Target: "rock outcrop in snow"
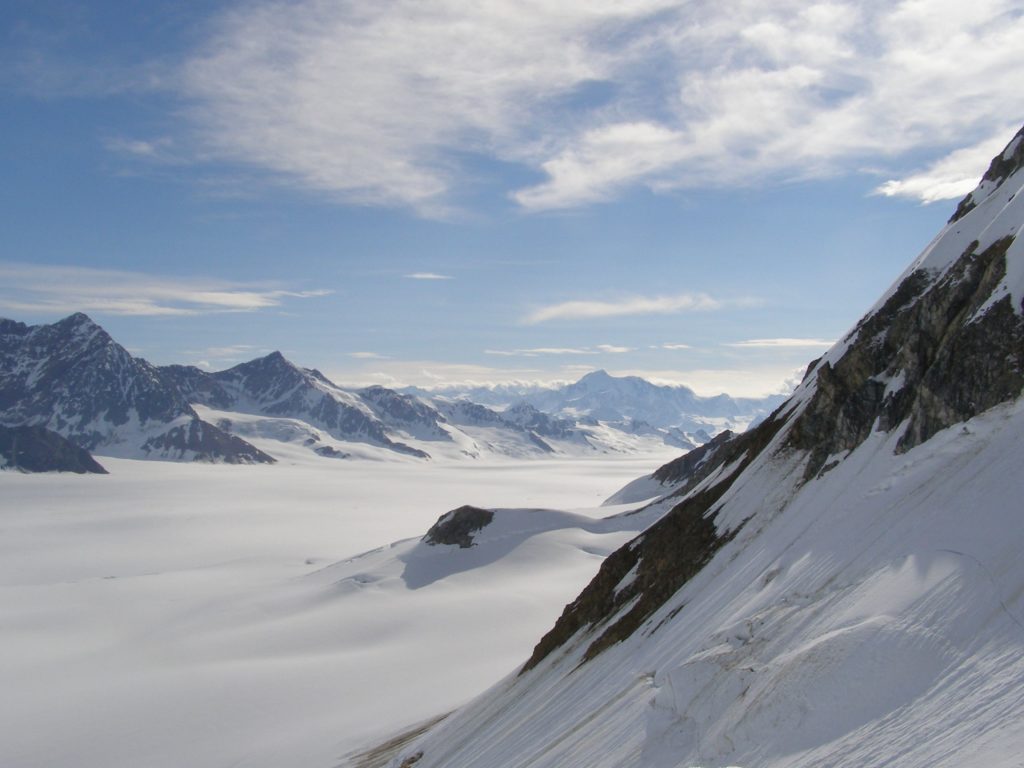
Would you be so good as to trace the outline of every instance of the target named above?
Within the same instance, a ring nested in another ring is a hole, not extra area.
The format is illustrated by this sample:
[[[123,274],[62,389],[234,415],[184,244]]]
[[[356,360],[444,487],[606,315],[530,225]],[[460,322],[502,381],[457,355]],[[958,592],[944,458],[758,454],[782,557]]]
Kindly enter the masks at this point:
[[[493,511],[465,505],[443,515],[427,532],[423,539],[424,543],[431,545],[456,545],[462,548],[468,548],[473,546],[473,534],[482,529],[492,522],[494,515]]]

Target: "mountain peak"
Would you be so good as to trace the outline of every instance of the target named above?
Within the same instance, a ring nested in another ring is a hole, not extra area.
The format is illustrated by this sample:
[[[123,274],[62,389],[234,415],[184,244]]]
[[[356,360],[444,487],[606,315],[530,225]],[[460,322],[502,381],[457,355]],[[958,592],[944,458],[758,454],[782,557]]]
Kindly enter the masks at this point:
[[[960,201],[948,223],[956,222],[962,218],[979,204],[1004,181],[1024,166],[1024,127],[1022,127],[1012,139],[1002,152],[993,158],[987,170],[976,188]]]
[[[237,367],[267,369],[281,369],[298,370],[298,367],[290,361],[279,351],[275,350],[269,354],[241,364]]]
[[[91,319],[88,315],[82,312],[75,312],[60,320],[55,324],[59,325],[77,327],[101,327]]]
[[[578,383],[600,383],[613,380],[615,377],[611,376],[605,369],[598,369],[586,374],[580,378]]]

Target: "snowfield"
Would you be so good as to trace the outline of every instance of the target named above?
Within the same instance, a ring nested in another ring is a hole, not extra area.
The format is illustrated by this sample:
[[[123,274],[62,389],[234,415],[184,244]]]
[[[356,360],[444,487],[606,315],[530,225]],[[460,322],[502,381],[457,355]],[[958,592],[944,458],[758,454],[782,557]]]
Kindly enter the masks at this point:
[[[423,462],[399,459],[355,463],[318,458],[301,447],[278,444],[279,465],[233,466],[135,461],[98,456],[110,476],[0,474],[0,764],[6,768],[229,768],[337,766],[349,752],[460,705],[513,670],[595,572],[603,556],[631,538],[649,519],[627,518],[611,524],[595,520],[627,507],[598,507],[620,486],[678,454],[670,449],[651,455],[529,461]],[[442,513],[464,504],[519,508],[498,514],[473,547],[425,546],[418,540]],[[575,513],[531,512],[526,508],[572,509]]]

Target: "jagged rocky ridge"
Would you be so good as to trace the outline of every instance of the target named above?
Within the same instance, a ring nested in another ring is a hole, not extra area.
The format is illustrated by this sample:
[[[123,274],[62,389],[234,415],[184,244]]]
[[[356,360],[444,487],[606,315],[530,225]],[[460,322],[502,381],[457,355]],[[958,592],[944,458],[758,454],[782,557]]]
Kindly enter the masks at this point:
[[[223,461],[229,463],[273,462],[271,457],[247,443],[224,433],[216,426],[203,423],[182,393],[158,368],[132,356],[87,316],[78,312],[54,324],[34,326],[0,318],[0,424],[40,426],[56,432],[86,450],[122,455]]]
[[[656,472],[674,490],[651,506],[667,510],[658,522],[605,560],[597,576],[562,615],[518,674],[398,755],[394,764],[415,754],[421,766],[632,765],[664,768],[697,764],[864,765],[899,759],[906,765],[956,765],[984,753],[1015,742],[983,735],[1020,722],[1024,669],[1001,661],[1005,693],[988,691],[982,670],[989,658],[974,645],[970,621],[1006,625],[1009,639],[1020,622],[998,592],[997,571],[1007,578],[1019,544],[1019,473],[993,470],[974,487],[949,482],[939,470],[922,481],[947,487],[947,496],[928,501],[928,485],[906,481],[916,466],[961,468],[979,454],[986,460],[966,473],[969,483],[997,460],[1013,466],[1022,422],[1017,403],[1024,385],[1024,286],[1022,129],[931,245],[844,339],[813,365],[794,394],[756,429],[726,437]],[[900,613],[894,604],[857,625],[832,616],[891,603],[893,590],[919,591],[916,601],[939,601],[951,587],[926,575],[897,579],[901,537],[888,531],[856,528],[857,514],[936,543],[912,551],[959,576],[940,613]],[[809,700],[841,699],[844,669],[846,663],[858,685],[875,669],[873,698],[822,720]],[[979,565],[997,590],[994,615],[985,612],[970,595],[973,563]],[[983,416],[983,439],[964,426],[969,451],[955,452],[948,428]],[[815,518],[832,516],[830,525],[859,539],[806,538]],[[970,512],[1017,528],[988,531],[985,538],[963,517]],[[934,691],[941,710],[916,719],[918,690]],[[741,625],[704,626],[736,600]],[[625,654],[643,655],[652,670],[635,679],[628,676]],[[838,677],[800,683],[823,657]],[[946,633],[945,647],[925,651],[922,638]],[[945,668],[963,687],[935,687]],[[965,498],[984,499],[981,509],[960,511]],[[898,661],[905,643],[923,661]],[[916,703],[887,711],[885,700],[905,701]],[[972,549],[961,551],[966,529],[972,531]],[[990,659],[1005,658],[996,643]],[[874,588],[888,579],[900,587]],[[927,449],[941,432],[941,447]],[[1006,416],[987,416],[1001,405]],[[849,512],[835,518],[832,506]]]
[[[41,425],[60,433],[84,448],[122,457],[243,463],[274,461],[271,455],[248,441],[260,439],[301,443],[312,452],[329,458],[354,458],[368,454],[354,445],[331,445],[324,435],[347,444],[360,444],[426,460],[436,451],[444,455],[478,457],[488,455],[534,456],[631,450],[660,443],[689,448],[709,437],[702,429],[688,434],[680,427],[662,428],[634,419],[608,423],[586,414],[569,417],[552,415],[523,400],[501,410],[460,399],[424,398],[376,386],[353,390],[341,388],[315,369],[298,367],[278,352],[215,373],[180,365],[157,367],[131,355],[86,315],[78,313],[51,325],[30,326],[10,320],[0,320],[0,423]],[[625,392],[644,388],[662,411],[671,413],[682,388],[660,388],[629,378],[619,379],[598,371],[581,380],[572,392],[585,392],[591,404],[607,389],[609,402],[618,402]],[[622,418],[614,407],[609,414]]]
[[[412,424],[430,422],[429,416],[413,400],[380,388],[365,390],[366,401],[336,386],[317,370],[300,368],[289,361],[278,351],[220,372],[208,373],[192,366],[168,366],[163,369],[190,401],[217,409],[300,419],[340,439],[367,443],[419,458],[426,458],[428,454],[391,438],[387,433],[385,425],[369,403],[388,411],[393,426],[408,417]],[[434,420],[436,439],[445,439]]]

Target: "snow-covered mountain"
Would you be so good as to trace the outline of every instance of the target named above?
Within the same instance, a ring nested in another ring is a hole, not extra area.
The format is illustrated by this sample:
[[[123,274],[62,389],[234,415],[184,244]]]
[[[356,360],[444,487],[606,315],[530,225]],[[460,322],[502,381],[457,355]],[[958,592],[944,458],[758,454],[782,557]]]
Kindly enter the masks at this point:
[[[419,396],[376,386],[353,390],[339,387],[316,369],[299,367],[277,352],[219,372],[207,372],[193,366],[173,365],[156,367],[131,355],[86,315],[78,313],[53,324],[32,327],[10,320],[0,320],[0,424],[45,426],[84,448],[115,456],[237,462],[270,461],[282,443],[301,444],[311,452],[330,458],[405,456],[414,458],[510,456],[518,458],[654,450],[666,445],[688,449],[708,438],[706,431],[686,432],[682,427],[662,428],[623,414],[625,408],[590,408],[613,421],[557,405],[561,415],[547,412],[523,400],[499,409],[461,399]],[[570,392],[588,392],[590,406],[601,399],[593,384],[596,374],[571,387]],[[642,380],[614,380],[604,377],[632,388],[644,388]],[[740,418],[753,418],[756,408]]]
[[[299,421],[314,429],[307,429],[304,438],[315,443],[321,442],[316,430],[322,430],[339,440],[375,445],[400,453],[423,458],[428,457],[425,452],[392,438],[380,416],[384,415],[391,427],[404,426],[409,418],[416,419],[421,415],[415,404],[400,396],[389,398],[382,392],[372,392],[365,398],[336,386],[317,370],[301,368],[290,362],[279,351],[217,373],[208,373],[191,366],[168,366],[162,369],[190,402],[223,411],[265,415],[273,420],[281,418]],[[267,429],[280,438],[281,425],[271,422],[259,425],[254,434],[266,434]],[[234,422],[228,417],[221,417],[229,430]],[[442,440],[447,435],[435,433]]]
[[[637,376],[614,377],[602,369],[587,374],[576,382],[556,387],[504,385],[492,388],[480,387],[469,388],[447,387],[435,390],[408,388],[401,391],[425,398],[463,399],[499,408],[525,403],[543,413],[563,419],[608,423],[629,434],[648,434],[655,430],[664,430],[670,444],[674,438],[681,447],[690,447],[725,429],[741,431],[767,414],[785,400],[785,395],[772,395],[762,398],[734,398],[724,394],[704,398],[685,386],[657,385]]]
[[[272,458],[244,441],[202,420],[176,387],[159,370],[143,360],[133,357],[87,316],[78,312],[52,325],[31,326],[0,318],[0,424],[11,426],[41,426],[58,433],[84,449],[114,455],[135,457],[212,460],[233,463],[272,462]]]
[[[1024,536],[1020,500],[1024,495],[1024,243],[1024,129],[998,158],[939,235],[846,337],[813,365],[793,395],[756,428],[718,441],[647,478],[668,493],[642,511],[658,521],[606,559],[594,581],[569,605],[520,670],[422,735],[410,734],[365,763],[405,768],[616,766],[651,768],[740,765],[773,768],[894,765],[906,768],[1019,765],[1024,741]]]

